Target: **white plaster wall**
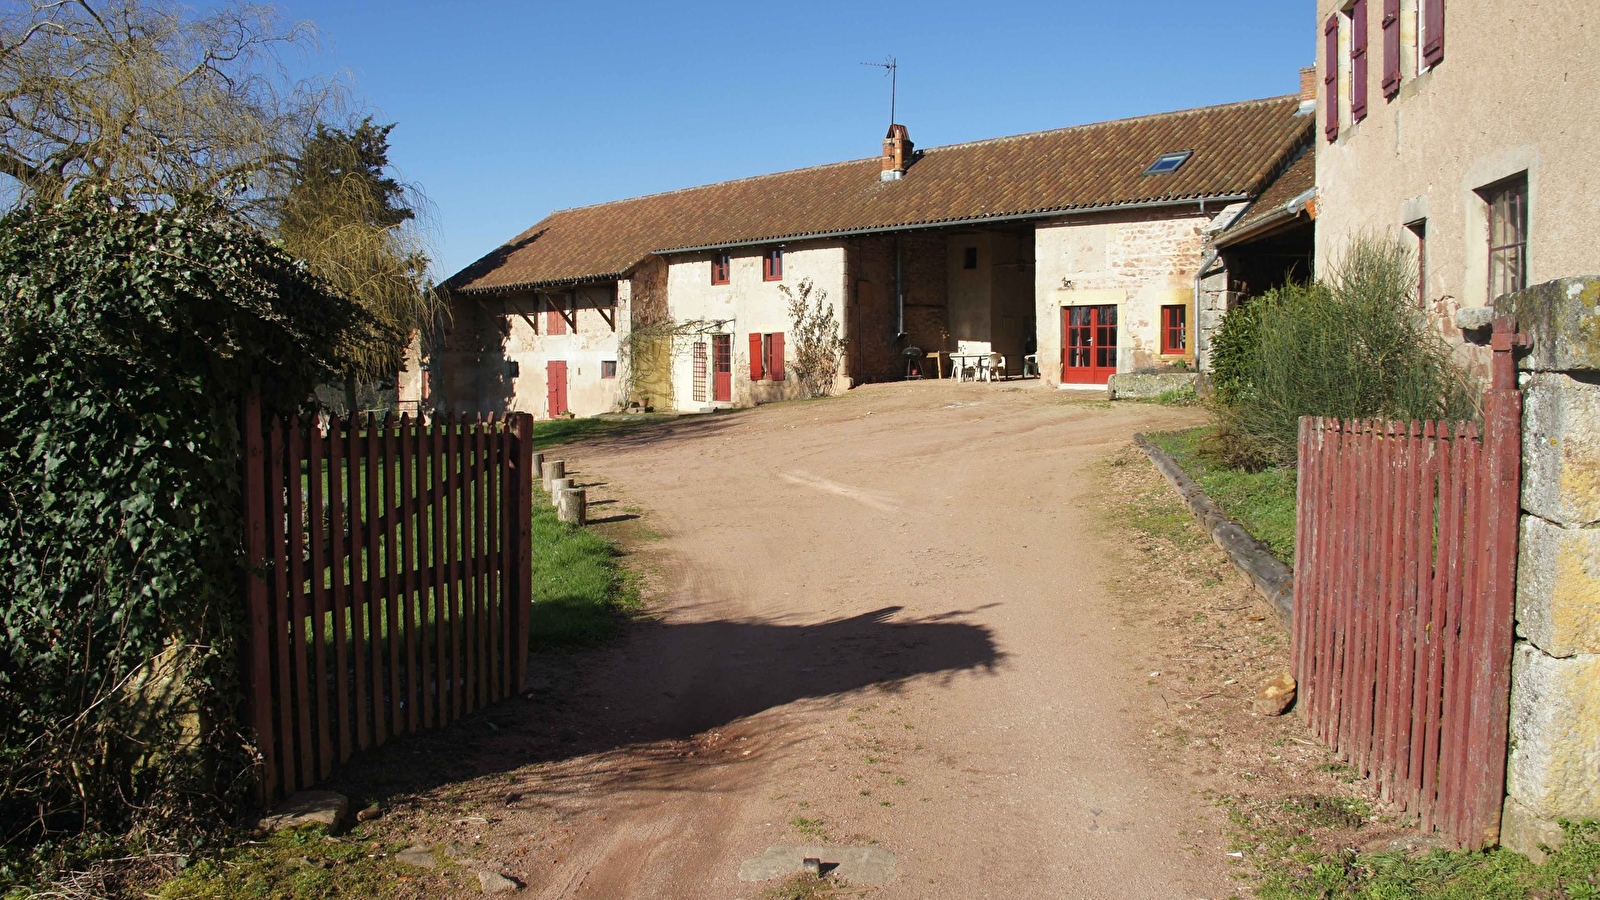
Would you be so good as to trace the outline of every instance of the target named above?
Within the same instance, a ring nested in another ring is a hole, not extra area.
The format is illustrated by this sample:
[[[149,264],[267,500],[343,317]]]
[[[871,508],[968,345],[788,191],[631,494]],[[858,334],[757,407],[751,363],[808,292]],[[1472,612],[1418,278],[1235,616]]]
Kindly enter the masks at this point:
[[[1600,272],[1600,243],[1593,231],[1600,214],[1600,119],[1594,112],[1600,92],[1600,4],[1593,0],[1543,0],[1534,4],[1507,0],[1451,0],[1446,8],[1445,59],[1432,70],[1418,74],[1414,0],[1403,3],[1402,88],[1394,101],[1382,97],[1383,51],[1380,4],[1370,13],[1368,117],[1358,125],[1350,121],[1348,63],[1341,60],[1341,130],[1335,144],[1325,141],[1326,97],[1319,97],[1317,136],[1318,204],[1316,266],[1322,275],[1360,231],[1399,233],[1404,225],[1421,217],[1427,220],[1427,308],[1446,323],[1456,307],[1488,303],[1487,210],[1475,190],[1526,170],[1529,182],[1529,285],[1567,276]],[[1318,0],[1318,86],[1329,62],[1323,58],[1322,24],[1345,0]],[[1340,44],[1350,44],[1346,19]]]
[[[787,300],[779,288],[781,284],[796,292],[802,280],[809,278],[816,289],[824,290],[843,331],[845,321],[842,312],[846,295],[846,251],[843,244],[834,242],[786,246],[782,281],[764,282],[762,271],[763,247],[734,249],[728,285],[711,285],[711,254],[698,254],[669,260],[667,280],[668,309],[674,322],[726,322],[714,329],[732,335],[733,401],[721,404],[711,402],[714,360],[711,335],[684,338],[673,357],[674,404],[682,411],[714,406],[746,406],[797,396],[797,384],[789,371],[784,382],[749,381],[749,333],[786,333],[786,345],[792,347]],[[692,342],[703,339],[707,345],[706,401],[695,402]]]
[[[1191,215],[1183,217],[1099,219],[1040,226],[1035,234],[1035,296],[1038,357],[1043,381],[1056,386],[1061,383],[1063,306],[1115,304],[1119,307],[1118,372],[1182,361],[1193,364],[1194,280],[1203,252],[1203,229],[1210,223],[1210,216]],[[1191,337],[1188,353],[1175,356],[1160,355],[1160,306],[1179,303],[1187,306]]]
[[[549,418],[547,364],[551,360],[565,360],[568,372],[568,406],[576,416],[591,416],[616,410],[621,389],[617,378],[601,378],[602,362],[618,360],[619,335],[627,329],[629,318],[628,294],[625,281],[616,288],[615,329],[594,305],[609,306],[614,285],[608,284],[578,289],[579,307],[575,316],[577,328],[563,335],[547,335],[544,307],[526,296],[506,300],[506,319],[510,327],[504,350],[506,357],[517,364],[519,371],[512,380],[511,410],[531,412],[538,418]]]

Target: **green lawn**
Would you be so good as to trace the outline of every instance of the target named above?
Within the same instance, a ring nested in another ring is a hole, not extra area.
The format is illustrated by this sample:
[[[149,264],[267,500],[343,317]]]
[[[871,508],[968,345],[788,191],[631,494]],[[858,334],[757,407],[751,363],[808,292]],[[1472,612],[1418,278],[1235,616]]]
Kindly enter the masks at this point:
[[[553,507],[536,492],[532,522],[534,557],[532,573],[534,606],[530,623],[533,646],[593,643],[609,635],[639,603],[638,592],[628,572],[619,564],[620,553],[612,541],[590,529],[582,529],[560,522]]]
[[[677,417],[655,414],[638,414],[634,415],[543,420],[534,422],[534,448],[539,449],[601,435],[655,425],[673,420]]]
[[[1149,440],[1172,456],[1179,464],[1226,513],[1265,545],[1276,558],[1292,566],[1294,552],[1296,473],[1290,469],[1270,469],[1257,473],[1222,467],[1211,462],[1202,452],[1205,440],[1214,429],[1209,426],[1184,431],[1149,434]]]

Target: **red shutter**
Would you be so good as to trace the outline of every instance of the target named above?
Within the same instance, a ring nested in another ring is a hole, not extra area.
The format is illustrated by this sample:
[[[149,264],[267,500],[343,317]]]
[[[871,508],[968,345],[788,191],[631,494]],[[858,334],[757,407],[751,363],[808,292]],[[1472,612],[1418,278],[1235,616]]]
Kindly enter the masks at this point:
[[[1352,74],[1351,95],[1352,121],[1357,122],[1361,121],[1367,116],[1369,27],[1367,12],[1367,0],[1355,0],[1351,13],[1351,58]]]
[[[1423,55],[1425,64],[1430,67],[1442,62],[1444,55],[1444,0],[1422,0],[1424,5],[1423,28],[1424,33],[1423,44]]]
[[[769,368],[769,376],[772,381],[783,381],[785,377],[784,363],[785,359],[785,334],[780,332],[771,334],[771,356]]]
[[[1338,50],[1339,14],[1335,13],[1328,18],[1325,28],[1324,75],[1324,87],[1323,96],[1325,115],[1325,136],[1327,141],[1332,142],[1338,138],[1340,107],[1338,93],[1338,72],[1340,63]]]
[[[751,381],[758,381],[762,379],[764,374],[762,355],[762,334],[752,332],[749,336],[749,355],[750,377]]]
[[[1384,97],[1392,98],[1398,93],[1402,80],[1400,10],[1400,0],[1384,0],[1384,14],[1382,22],[1382,30],[1384,45],[1384,74],[1382,89]]]

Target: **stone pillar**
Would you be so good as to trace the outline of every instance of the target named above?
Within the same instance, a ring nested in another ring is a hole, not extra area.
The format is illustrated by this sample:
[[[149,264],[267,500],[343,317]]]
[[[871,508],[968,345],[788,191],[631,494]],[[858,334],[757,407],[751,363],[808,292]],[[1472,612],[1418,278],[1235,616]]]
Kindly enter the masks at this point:
[[[1531,352],[1519,362],[1524,398],[1522,508],[1518,573],[1507,790],[1501,840],[1509,848],[1539,857],[1539,845],[1560,843],[1559,819],[1600,818],[1600,276],[1553,281],[1498,300],[1495,313],[1516,315],[1520,329],[1532,338]]]

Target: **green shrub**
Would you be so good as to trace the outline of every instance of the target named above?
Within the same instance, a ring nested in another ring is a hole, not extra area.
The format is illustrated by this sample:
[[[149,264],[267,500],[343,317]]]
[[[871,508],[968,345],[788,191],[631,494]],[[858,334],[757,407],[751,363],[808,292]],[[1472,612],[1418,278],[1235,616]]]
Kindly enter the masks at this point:
[[[1430,329],[1414,299],[1415,265],[1408,251],[1397,240],[1362,237],[1355,240],[1323,284],[1291,285],[1255,299],[1226,316],[1217,340],[1221,357],[1214,382],[1221,425],[1212,450],[1232,463],[1248,466],[1294,465],[1300,416],[1459,421],[1476,417],[1478,393],[1472,380],[1454,359],[1451,348]]]
[[[67,849],[111,837],[149,844],[176,838],[249,788],[251,749],[236,720],[239,692],[235,663],[242,631],[239,400],[256,385],[269,412],[297,409],[318,381],[339,377],[349,344],[372,337],[379,326],[258,235],[206,206],[140,211],[76,199],[61,207],[19,210],[0,221],[0,378],[9,393],[0,409],[0,665],[0,887]]]

